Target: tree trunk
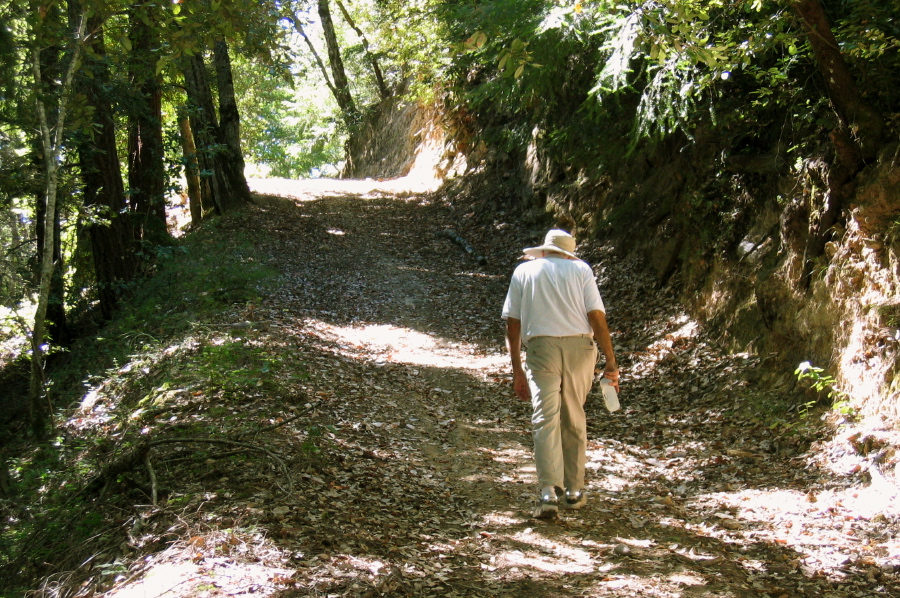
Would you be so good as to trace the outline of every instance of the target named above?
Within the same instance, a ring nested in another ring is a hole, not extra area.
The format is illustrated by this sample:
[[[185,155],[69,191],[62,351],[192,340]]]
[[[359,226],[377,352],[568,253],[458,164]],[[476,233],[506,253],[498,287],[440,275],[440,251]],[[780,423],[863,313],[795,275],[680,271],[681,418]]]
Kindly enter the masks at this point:
[[[149,23],[157,21],[155,14],[144,14],[142,19],[139,11],[150,11],[150,8],[134,6],[130,11],[130,36],[132,47],[130,66],[130,77],[136,97],[128,126],[128,171],[130,200],[129,205],[136,240],[157,244],[165,241],[168,236],[165,207],[165,173],[163,149],[161,88],[155,70],[158,44]]]
[[[202,54],[184,57],[182,65],[188,98],[190,122],[197,150],[197,156],[202,179],[207,184],[217,213],[225,213],[251,202],[251,197],[239,163],[230,150],[217,120],[205,64]]]
[[[349,84],[344,67],[330,11],[328,0],[318,0],[318,10],[328,51],[329,61],[331,68],[336,100],[348,125],[355,123],[358,118],[358,113],[351,94]]]
[[[58,201],[55,201],[54,213],[51,218],[53,225],[49,239],[53,246],[52,253],[53,273],[51,277],[46,318],[47,341],[66,345],[71,339],[71,335],[68,325],[65,308],[65,292],[64,271],[62,259],[61,240],[60,209]],[[36,226],[38,269],[38,278],[43,267],[44,246],[48,239],[47,230],[42,226]],[[37,205],[35,216],[37,222],[42,223],[47,221],[47,197],[45,188],[36,201]]]
[[[56,212],[60,154],[62,145],[67,107],[73,86],[74,76],[81,55],[84,31],[84,19],[79,16],[78,25],[75,29],[75,45],[70,64],[61,85],[54,123],[51,131],[44,91],[40,48],[35,48],[32,58],[33,81],[35,86],[36,105],[43,152],[46,190],[45,194],[46,202],[44,218],[37,226],[43,226],[45,238],[41,260],[38,301],[35,313],[31,339],[32,351],[29,393],[29,423],[33,434],[39,438],[46,438],[50,432],[51,406],[45,394],[44,373],[44,334],[54,266],[53,255],[55,229],[53,216]]]
[[[86,103],[94,109],[93,116],[94,126],[92,139],[86,135],[80,135],[78,147],[83,185],[84,206],[87,211],[96,214],[102,221],[93,218],[86,228],[91,245],[101,313],[105,319],[111,317],[125,285],[135,277],[139,264],[135,249],[134,234],[126,213],[127,207],[117,150],[115,124],[111,105],[105,94],[108,86],[108,74],[103,59],[105,52],[102,23],[95,15],[89,21],[91,55],[85,57],[82,69],[92,74],[79,77],[78,89],[86,97]],[[82,14],[77,1],[69,3],[73,21]]]
[[[874,156],[880,145],[884,124],[879,114],[866,103],[859,92],[819,0],[794,0],[791,6],[801,22],[827,89],[832,107],[838,118],[838,126],[830,135],[835,154],[827,176],[827,189],[822,206],[812,206],[802,280],[804,287],[809,285],[815,260],[822,255],[833,225],[837,222],[847,200],[853,192],[853,182],[867,159]]]
[[[184,157],[185,177],[187,185],[187,192],[192,224],[196,225],[201,221],[204,213],[208,209],[214,209],[213,205],[207,206],[202,202],[201,186],[195,145],[189,119],[186,108],[182,107],[178,112],[178,118],[181,144]]]
[[[225,140],[238,166],[240,175],[243,179],[245,165],[240,140],[240,118],[235,96],[231,63],[227,45],[224,40],[217,40],[214,45],[214,64],[216,73],[219,104],[219,111],[220,127]]]
[[[11,477],[9,473],[8,459],[5,448],[0,448],[0,498],[10,498],[13,494],[13,487]]]
[[[8,222],[10,228],[11,240],[11,246],[17,248],[21,241],[21,237],[19,230],[21,223],[18,215],[12,208],[8,208],[7,212]]]
[[[382,71],[375,56],[370,50],[368,41],[362,30],[357,26],[341,0],[335,0],[346,22],[357,34],[360,38],[368,60],[370,62],[379,92],[381,98],[384,99],[388,98],[390,94],[385,84]]]
[[[53,248],[52,252],[53,272],[51,279],[46,318],[47,340],[63,344],[71,340],[65,309],[65,287],[60,234],[60,208],[57,200],[52,217],[53,233],[49,238]],[[62,77],[60,59],[63,48],[54,45],[41,52],[40,77],[41,90],[47,98],[58,97]],[[36,225],[37,255],[35,278],[40,279],[45,242],[48,238],[44,226]],[[35,196],[35,218],[38,223],[45,223],[47,204],[47,190],[46,185]],[[57,26],[63,26],[63,19],[59,7],[51,7],[46,18]],[[44,108],[47,120],[52,122],[57,116],[57,110],[54,103],[45,103]],[[44,150],[39,147],[43,141],[36,138],[35,154],[43,155]]]
[[[844,128],[856,132],[859,147],[862,152],[861,157],[866,160],[876,154],[884,128],[883,119],[862,97],[856,85],[850,70],[843,57],[820,0],[794,0],[792,7],[795,13],[799,17],[828,91],[831,103]],[[844,156],[844,161],[854,160],[855,156]]]

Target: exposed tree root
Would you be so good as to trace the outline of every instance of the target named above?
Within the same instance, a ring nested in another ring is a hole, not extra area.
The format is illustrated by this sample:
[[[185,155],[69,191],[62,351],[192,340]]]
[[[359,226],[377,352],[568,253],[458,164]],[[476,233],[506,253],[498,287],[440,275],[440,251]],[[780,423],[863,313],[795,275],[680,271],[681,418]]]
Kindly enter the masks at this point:
[[[286,486],[282,486],[280,482],[275,482],[285,493],[291,493],[293,486],[289,471],[282,459],[264,447],[257,445],[228,439],[206,438],[172,438],[141,442],[125,453],[107,464],[95,478],[85,487],[84,492],[103,495],[107,489],[120,475],[130,472],[142,464],[147,468],[150,484],[151,503],[156,506],[158,495],[158,483],[150,456],[151,449],[168,444],[220,444],[239,447],[246,450],[251,450],[263,453],[276,464],[283,474]],[[294,420],[297,416],[291,419],[266,429],[272,429]]]

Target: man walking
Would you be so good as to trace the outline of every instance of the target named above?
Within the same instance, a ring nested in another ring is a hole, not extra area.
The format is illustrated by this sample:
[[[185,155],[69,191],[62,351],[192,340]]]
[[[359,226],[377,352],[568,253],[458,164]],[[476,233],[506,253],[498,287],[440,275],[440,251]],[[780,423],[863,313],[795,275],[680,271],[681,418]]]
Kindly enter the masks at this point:
[[[531,399],[535,462],[540,491],[540,503],[534,517],[546,519],[555,517],[561,501],[563,508],[579,509],[585,504],[584,477],[587,438],[584,404],[592,383],[599,347],[606,359],[604,375],[618,392],[618,372],[602,300],[591,267],[574,255],[575,239],[563,230],[549,230],[542,246],[524,249],[524,253],[536,259],[522,263],[514,271],[501,315],[506,320],[507,346],[512,364],[514,392],[523,400]],[[527,348],[524,368],[520,351]]]

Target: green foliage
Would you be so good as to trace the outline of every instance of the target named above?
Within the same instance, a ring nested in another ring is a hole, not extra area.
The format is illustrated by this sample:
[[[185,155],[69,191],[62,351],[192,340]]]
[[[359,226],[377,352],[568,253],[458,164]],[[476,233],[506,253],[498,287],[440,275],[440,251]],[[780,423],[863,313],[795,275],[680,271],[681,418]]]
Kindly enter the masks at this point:
[[[172,55],[163,54],[157,71],[161,71],[169,60],[185,55],[194,55],[209,47],[217,37],[222,37],[232,44],[245,48],[247,53],[265,60],[270,60],[286,52],[283,31],[278,22],[282,15],[280,6],[276,3],[258,2],[251,0],[236,0],[228,1],[214,0],[210,2],[187,2],[173,3],[165,9],[161,24]]]
[[[136,353],[159,350],[160,346],[202,326],[222,312],[258,302],[266,281],[275,277],[275,272],[262,263],[255,248],[248,243],[235,243],[232,239],[233,227],[247,225],[239,213],[225,218],[208,222],[200,229],[179,244],[159,249],[154,276],[140,281],[132,297],[121,305],[114,319],[104,326],[94,337],[82,339],[68,355],[63,367],[56,370],[53,377],[54,393],[75,395],[67,398],[75,400],[81,397],[83,389],[80,383],[88,374],[101,375],[131,362]],[[190,374],[196,378],[213,378],[225,387],[234,388],[239,384],[253,384],[269,375],[274,365],[254,360],[253,353],[245,355],[235,347],[229,354],[212,350],[203,357],[208,376]],[[256,370],[246,381],[234,372],[240,363],[255,363]],[[211,372],[218,355],[223,361],[222,366],[231,365],[226,373]],[[171,381],[186,379],[172,374]],[[145,396],[149,391],[144,389],[139,396]]]
[[[836,388],[836,379],[832,376],[825,374],[823,368],[815,367],[809,361],[800,363],[794,373],[799,382],[807,381],[810,387],[817,392],[827,391],[829,399],[842,394]]]
[[[762,12],[762,6],[748,3],[733,5],[722,3],[684,0],[645,5],[638,4],[620,5],[604,16],[597,35],[609,31],[603,50],[606,57],[592,92],[599,99],[629,87],[636,87],[641,94],[636,120],[635,132],[638,137],[664,136],[679,130],[689,135],[698,118],[710,109],[709,102],[725,90],[734,73],[753,66],[762,57],[786,44],[795,49],[795,34],[786,31],[782,9],[772,14]],[[762,76],[759,81],[763,89],[771,87],[771,82]],[[781,71],[764,71],[770,75],[780,76]],[[618,18],[610,19],[618,11]]]
[[[409,85],[414,96],[427,100],[432,98],[436,89],[444,85],[448,71],[453,67],[453,56],[448,50],[449,45],[457,41],[462,41],[478,29],[474,27],[465,35],[459,30],[451,31],[454,22],[443,18],[444,11],[459,9],[476,13],[481,10],[480,6],[465,2],[443,2],[439,0],[371,0],[366,3],[352,3],[370,5],[365,15],[372,33],[370,41],[375,44],[375,55],[381,58],[389,87],[396,89]]]
[[[341,120],[335,116],[336,107],[328,91],[320,86],[313,86],[309,80],[287,81],[275,69],[257,66],[240,56],[234,60],[236,93],[242,118],[242,140],[246,149],[246,159],[267,172],[268,176],[286,178],[306,178],[324,171],[334,173],[343,157],[343,143],[346,132],[341,130]]]
[[[459,39],[450,69],[460,86],[451,97],[477,112],[486,141],[494,141],[490,128],[521,128],[520,140],[537,125],[562,159],[578,166],[602,166],[604,146],[617,135],[607,131],[631,131],[633,148],[642,140],[660,140],[676,133],[692,138],[698,125],[705,123],[758,133],[764,127],[792,125],[812,131],[831,116],[827,96],[815,84],[816,67],[805,37],[789,7],[782,2],[710,2],[695,0],[666,0],[659,2],[518,2],[495,0],[477,4],[447,3],[440,9],[451,36]],[[876,73],[875,79],[859,78],[865,95],[878,95],[886,111],[898,109],[897,29],[890,2],[826,4],[836,18],[835,29],[849,59],[860,73]],[[587,128],[594,136],[588,145],[579,133]]]
[[[51,443],[34,448],[25,454],[9,460],[10,473],[16,481],[16,487],[22,493],[40,497],[40,508],[20,511],[6,511],[13,516],[0,527],[0,569],[6,573],[5,582],[9,583],[18,574],[26,579],[33,570],[44,568],[45,563],[62,561],[73,547],[94,541],[101,535],[106,523],[102,514],[96,511],[90,503],[76,495],[63,500],[58,495],[68,482],[85,473],[88,464],[84,463],[73,472],[64,471],[69,459],[63,439],[58,438]],[[5,590],[12,593],[3,595],[15,595],[13,588],[6,586]],[[22,559],[22,549],[27,551],[27,559]]]
[[[224,340],[216,344],[205,345],[200,351],[195,362],[199,374],[210,384],[221,387],[227,391],[239,391],[248,388],[263,387],[277,371],[279,362],[274,355],[260,347],[248,345],[239,340]]]
[[[841,45],[842,52],[854,71],[861,74],[856,80],[863,93],[884,114],[896,114],[899,110],[897,104],[897,77],[900,72],[900,24],[897,20],[897,4],[891,0],[872,0],[865,2],[828,2],[827,6],[833,19],[834,32]]]
[[[831,408],[842,415],[851,416],[856,413],[849,395],[838,388],[836,379],[832,376],[825,373],[824,369],[814,366],[809,361],[800,363],[794,373],[798,381],[805,384],[816,393],[823,394],[831,401]],[[811,401],[804,404],[801,410],[801,417],[807,417],[817,401]]]
[[[60,354],[48,372],[51,393],[62,406],[84,399],[86,387],[91,396],[103,395],[105,417],[83,435],[76,425],[58,438],[19,453],[8,461],[16,492],[40,498],[40,508],[32,508],[27,515],[0,526],[0,567],[11,566],[4,573],[17,573],[32,580],[46,573],[47,562],[71,571],[92,554],[99,552],[96,545],[118,544],[121,540],[109,540],[110,523],[94,501],[82,503],[81,495],[71,493],[98,472],[97,458],[107,459],[113,449],[124,450],[133,442],[132,431],[153,421],[148,414],[178,407],[174,399],[203,400],[220,392],[233,392],[248,396],[279,391],[282,375],[280,355],[272,348],[224,333],[211,332],[225,312],[233,319],[235,310],[245,310],[247,301],[257,301],[266,282],[276,274],[261,262],[258,252],[250,242],[234,243],[236,233],[248,227],[252,216],[239,213],[208,222],[176,246],[159,248],[156,277],[142,281],[141,287],[92,338],[83,338],[71,351]],[[212,403],[207,413],[186,423],[205,435],[233,418],[232,412]],[[120,570],[114,561],[102,566],[108,575]],[[121,521],[111,526],[121,534]],[[63,558],[77,560],[71,567]]]
[[[117,322],[123,331],[146,331],[154,336],[170,334],[201,321],[229,306],[259,301],[259,287],[275,273],[260,262],[256,250],[247,243],[236,243],[226,235],[214,234],[215,230],[228,224],[220,221],[211,221],[195,235],[191,235],[183,244],[159,248],[157,270],[153,277],[144,281],[133,300],[123,307]]]
[[[513,77],[517,79],[523,75],[526,67],[531,67],[538,68],[542,66],[534,62],[532,53],[528,51],[528,43],[516,38],[510,44],[508,48],[501,53],[497,67],[502,77],[506,78]]]
[[[880,320],[886,327],[895,329],[900,328],[900,303],[889,304],[878,306],[879,318]]]
[[[327,434],[330,433],[334,434],[338,431],[335,427],[330,425],[326,426],[313,425],[307,428],[305,437],[300,446],[300,450],[307,456],[311,456],[320,452],[324,443],[328,438]]]

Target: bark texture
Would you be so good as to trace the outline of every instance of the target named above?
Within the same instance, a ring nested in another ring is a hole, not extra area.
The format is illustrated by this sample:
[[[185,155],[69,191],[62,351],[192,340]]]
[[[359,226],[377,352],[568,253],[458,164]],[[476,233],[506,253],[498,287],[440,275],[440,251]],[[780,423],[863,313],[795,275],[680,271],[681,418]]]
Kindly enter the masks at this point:
[[[149,24],[155,16],[145,13],[142,19],[138,11],[151,9],[144,7],[133,7],[130,16],[132,54],[130,64],[130,76],[135,94],[128,126],[129,143],[128,152],[130,211],[133,216],[135,239],[141,241],[162,242],[167,237],[165,205],[165,172],[162,128],[161,87],[155,72],[157,41]]]
[[[337,99],[338,93],[333,84],[327,68],[312,42],[306,33],[300,22],[294,19],[294,25],[296,30],[303,38],[322,74],[324,81],[334,97]]]
[[[214,45],[214,63],[216,72],[219,106],[220,127],[224,138],[238,166],[240,177],[244,176],[244,162],[240,139],[240,119],[234,89],[232,69],[228,47],[224,40],[217,40]]]
[[[52,246],[52,271],[46,316],[47,339],[53,343],[66,344],[71,338],[65,308],[65,291],[64,270],[62,261],[60,211],[59,201],[54,201],[54,213],[51,218],[47,220],[47,211],[48,197],[46,187],[37,199],[36,222],[52,222],[52,235],[47,234],[43,226],[36,226],[38,266],[37,275],[39,279],[43,266],[44,246],[49,235]]]
[[[30,367],[29,394],[29,426],[35,437],[43,439],[49,435],[52,409],[45,392],[44,365],[44,336],[54,268],[53,251],[56,228],[53,221],[56,209],[60,162],[59,158],[62,145],[67,106],[74,84],[74,74],[81,55],[85,20],[79,13],[74,28],[75,47],[65,76],[59,90],[58,101],[52,125],[49,116],[47,97],[45,91],[40,48],[34,48],[32,56],[33,81],[36,89],[35,98],[44,164],[46,202],[43,221],[36,224],[43,227],[45,238],[40,259],[39,290],[31,338],[32,353]]]
[[[38,262],[34,277],[39,280],[43,265],[42,261],[44,254],[45,240],[49,235],[52,245],[52,269],[46,317],[46,329],[48,340],[63,344],[68,343],[71,334],[68,325],[65,308],[65,287],[60,236],[60,208],[58,200],[54,202],[52,235],[42,226],[36,226],[37,254]],[[60,61],[62,50],[59,46],[53,45],[40,53],[40,87],[45,98],[59,97],[62,77]],[[48,191],[46,184],[36,195],[36,222],[43,223],[47,215]],[[54,102],[48,101],[42,104],[47,120],[52,123],[58,116],[58,111]],[[58,7],[50,7],[47,18],[62,24],[62,14]],[[43,155],[46,150],[35,147],[36,155]]]
[[[884,128],[883,119],[863,98],[844,58],[820,0],[795,0],[791,6],[800,20],[817,62],[819,70],[827,87],[830,101],[843,127],[849,129],[856,135],[862,158],[870,158],[876,154]],[[855,160],[857,156],[846,156],[845,161]]]
[[[350,125],[357,120],[358,112],[352,97],[333,23],[328,0],[318,0],[318,11],[321,21],[328,51],[329,61],[331,68],[333,85],[336,99],[346,122]]]
[[[368,40],[362,30],[358,27],[341,0],[335,0],[346,22],[359,36],[362,43],[368,60],[372,68],[381,99],[386,99],[390,94],[385,83],[382,71],[375,55],[371,52]]]
[[[241,170],[242,162],[234,156],[218,123],[207,71],[202,54],[184,57],[182,65],[188,97],[190,123],[197,152],[197,161],[201,171],[203,203],[207,203],[206,197],[211,197],[216,213],[224,213],[245,205],[251,201],[249,189]]]
[[[83,204],[86,211],[91,215],[84,230],[90,241],[97,284],[97,290],[101,313],[104,318],[111,317],[121,295],[129,282],[135,278],[139,265],[131,222],[127,215],[127,204],[117,151],[116,133],[112,107],[107,94],[109,83],[107,68],[104,61],[105,49],[102,23],[98,17],[92,17],[88,22],[88,30],[92,33],[89,44],[92,50],[85,59],[75,87],[85,96],[87,104],[93,108],[93,135],[78,134],[78,148],[83,186]],[[82,12],[78,2],[71,2],[69,7],[73,22],[81,17]]]

